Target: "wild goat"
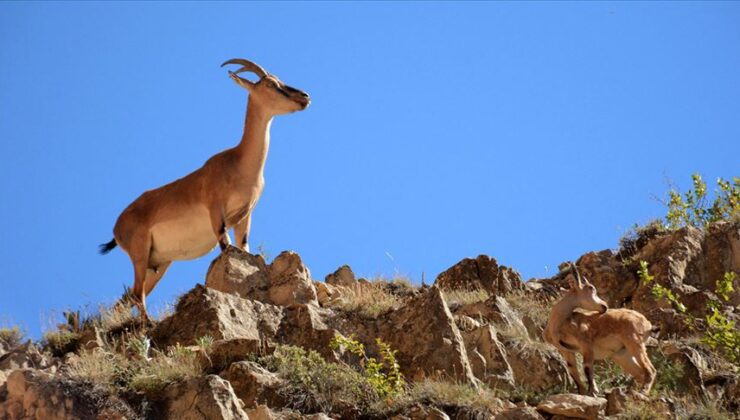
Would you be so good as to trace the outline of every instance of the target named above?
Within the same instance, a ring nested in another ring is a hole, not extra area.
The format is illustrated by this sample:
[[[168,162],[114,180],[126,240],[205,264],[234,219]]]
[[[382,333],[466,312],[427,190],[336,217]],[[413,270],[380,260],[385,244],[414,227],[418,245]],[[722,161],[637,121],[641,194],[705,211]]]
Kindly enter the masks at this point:
[[[165,273],[172,261],[192,259],[202,256],[219,244],[222,250],[231,244],[227,230],[233,227],[236,240],[240,248],[249,251],[248,242],[252,211],[263,190],[264,182],[263,172],[270,142],[270,126],[274,116],[306,109],[310,102],[309,95],[285,84],[258,65],[245,59],[231,59],[221,65],[235,64],[242,65],[237,71],[229,71],[230,78],[249,92],[245,123],[241,141],[236,147],[225,150],[208,159],[202,167],[180,179],[158,188],[144,192],[121,213],[114,227],[114,239],[100,246],[101,253],[106,254],[118,245],[130,256],[134,270],[133,296],[143,319],[147,319],[145,299]],[[253,83],[239,76],[241,72],[253,72],[260,78]]]
[[[626,372],[642,384],[642,391],[647,394],[652,387],[657,372],[648,358],[645,343],[652,329],[651,323],[640,313],[629,309],[609,309],[606,303],[597,295],[595,287],[580,275],[575,265],[571,266],[570,290],[554,305],[543,336],[546,341],[556,347],[566,361],[569,373],[577,385],[579,394],[583,394],[584,386],[576,364],[575,352],[582,353],[584,370],[588,381],[588,395],[593,395],[598,392],[594,383],[593,370],[593,360],[612,359]],[[578,308],[596,312],[596,314],[587,314],[573,311]]]

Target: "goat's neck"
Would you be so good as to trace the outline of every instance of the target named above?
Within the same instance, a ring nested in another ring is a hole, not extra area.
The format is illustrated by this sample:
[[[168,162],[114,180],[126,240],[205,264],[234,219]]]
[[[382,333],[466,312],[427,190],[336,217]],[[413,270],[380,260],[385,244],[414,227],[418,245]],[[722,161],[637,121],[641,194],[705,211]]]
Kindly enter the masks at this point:
[[[548,331],[554,336],[561,328],[578,306],[576,299],[566,294],[553,308],[547,326]]]
[[[270,138],[270,127],[273,116],[262,108],[259,104],[252,100],[250,95],[247,108],[242,139],[237,148],[243,171],[248,172],[246,175],[256,179],[262,177],[265,164],[269,148]]]

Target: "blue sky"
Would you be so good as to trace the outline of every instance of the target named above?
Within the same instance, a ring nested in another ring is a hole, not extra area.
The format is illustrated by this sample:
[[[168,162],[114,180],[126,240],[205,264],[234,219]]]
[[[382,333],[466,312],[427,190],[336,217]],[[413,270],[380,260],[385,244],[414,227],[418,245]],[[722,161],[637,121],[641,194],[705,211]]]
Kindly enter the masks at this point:
[[[19,324],[36,337],[61,310],[112,301],[133,278],[129,260],[119,248],[106,257],[97,254],[97,244],[108,241],[117,215],[142,192],[188,174],[216,152],[234,145],[240,138],[247,96],[218,65],[233,56],[252,59],[290,84],[310,93],[314,102],[307,111],[275,119],[264,194],[254,213],[250,243],[274,256],[286,248],[299,252],[317,280],[344,263],[363,276],[404,274],[419,282],[423,271],[428,280],[464,257],[487,253],[529,277],[551,276],[559,263],[591,250],[613,248],[628,227],[665,214],[657,198],[665,193],[668,180],[685,189],[694,170],[711,180],[740,174],[740,3],[335,3],[4,3],[0,3],[0,264],[0,324]],[[197,260],[175,263],[149,299],[156,308],[201,281],[216,251]]]

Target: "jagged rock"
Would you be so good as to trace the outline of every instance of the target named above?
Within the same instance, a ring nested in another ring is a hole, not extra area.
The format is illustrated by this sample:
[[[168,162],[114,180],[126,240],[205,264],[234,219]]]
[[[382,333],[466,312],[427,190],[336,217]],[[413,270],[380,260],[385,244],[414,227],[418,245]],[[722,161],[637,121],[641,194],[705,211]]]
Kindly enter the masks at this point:
[[[573,394],[559,394],[547,397],[541,403],[537,405],[537,410],[554,415],[586,419],[597,419],[600,412],[606,407],[607,399]]]
[[[329,360],[337,360],[329,345],[331,341],[338,333],[335,329],[329,328],[323,320],[320,312],[326,310],[313,305],[295,304],[285,309],[284,316],[276,334],[276,340],[280,343],[294,345],[310,349],[315,350]]]
[[[193,345],[198,338],[208,335],[216,339],[228,339],[241,338],[264,341],[271,339],[277,331],[281,321],[283,308],[277,306],[243,298],[198,285],[181,297],[176,306],[174,313],[159,323],[151,334],[157,346],[163,347],[179,343],[183,345]]]
[[[454,317],[456,325],[461,332],[466,332],[474,330],[481,327],[482,323],[468,316],[464,315],[459,316],[455,315]]]
[[[288,251],[284,251],[274,259],[268,271],[271,284],[269,291],[269,295],[270,301],[276,304],[284,306],[292,304],[311,304],[318,305],[316,291],[311,280],[310,273],[308,269],[302,262],[298,254]]]
[[[354,273],[348,265],[344,265],[339,268],[333,273],[326,276],[324,283],[334,286],[350,287],[354,287],[357,283]]]
[[[482,302],[478,302],[462,306],[455,311],[458,316],[466,316],[478,320],[495,323],[507,329],[513,329],[527,333],[527,329],[520,314],[515,311],[504,297],[494,295]]]
[[[45,369],[51,365],[51,361],[48,355],[42,354],[36,346],[29,339],[27,342],[15,347],[1,357],[0,358],[0,371],[8,371],[16,369],[27,368]]]
[[[225,293],[232,293],[244,298],[252,298],[262,301],[266,298],[269,287],[268,269],[264,258],[260,255],[253,255],[234,246],[230,246],[211,262],[206,277],[206,286]]]
[[[611,250],[605,250],[598,252],[590,252],[583,255],[579,258],[576,264],[581,274],[587,278],[596,288],[600,297],[606,301],[610,307],[620,307],[631,300],[632,296],[638,288],[638,279],[635,271],[631,270],[620,261]]]
[[[258,339],[250,338],[235,338],[226,340],[218,340],[214,341],[208,353],[208,361],[212,370],[219,371],[231,365],[232,363],[244,360],[251,354],[259,354],[267,352],[263,345],[267,344]]]
[[[284,381],[274,374],[270,372],[253,362],[243,361],[234,363],[226,370],[219,375],[230,382],[236,395],[244,402],[245,406],[251,408],[256,407],[261,403],[274,407],[278,407],[284,405],[284,399],[280,396],[279,391],[280,387],[284,385]]]
[[[683,374],[681,379],[677,384],[677,391],[681,393],[689,393],[706,400],[707,394],[702,377],[702,372],[707,370],[706,363],[700,353],[696,350],[687,345],[675,342],[667,342],[662,346],[662,350],[669,360],[682,366]]]
[[[285,306],[296,303],[309,303],[318,304],[315,288],[310,278],[310,272],[303,264],[298,254],[288,251],[281,253],[268,267],[262,257],[250,254],[235,247],[230,247],[223,252],[211,263],[206,278],[206,286],[227,293],[233,293],[245,299],[251,299],[270,304]]]
[[[519,407],[515,408],[509,409],[498,414],[494,418],[494,420],[544,420],[544,417],[533,407]]]
[[[433,287],[424,293],[410,300],[402,307],[378,321],[375,337],[380,337],[398,351],[398,360],[407,378],[416,379],[444,374],[463,382],[475,385],[477,382],[470,366],[463,340],[439,288]]]
[[[510,389],[514,384],[514,375],[511,367],[508,362],[503,345],[498,341],[494,327],[491,325],[484,325],[468,331],[462,331],[462,335],[473,373],[477,378],[491,387],[496,389],[505,388]]]
[[[274,411],[265,405],[260,405],[255,408],[246,410],[250,420],[331,420],[330,417],[323,413],[304,415],[290,411]]]
[[[625,410],[627,402],[627,395],[624,389],[620,388],[613,388],[610,392],[606,394],[606,398],[607,402],[605,415],[610,416],[614,416],[620,414]]]
[[[136,413],[116,396],[102,393],[100,389],[90,386],[55,378],[50,374],[42,371],[31,369],[19,369],[11,372],[8,377],[6,385],[6,398],[0,398],[0,419],[14,420],[19,419],[69,420],[97,418],[106,419],[137,418]]]
[[[326,306],[336,301],[342,297],[344,288],[340,286],[335,286],[322,282],[313,282],[316,290],[318,303],[322,306]]]
[[[547,391],[561,386],[568,383],[569,379],[565,364],[555,349],[541,342],[531,342],[526,338],[517,338],[500,336],[501,341],[506,351],[507,360],[513,371],[515,384],[536,391]]]
[[[190,380],[169,385],[164,390],[162,417],[174,420],[199,420],[222,419],[240,419],[249,420],[247,414],[243,409],[229,382],[215,375],[208,375],[203,377],[194,378]]]
[[[484,255],[479,255],[476,259],[465,258],[439,275],[435,280],[435,284],[443,289],[451,290],[458,289],[473,290],[484,289],[495,295],[504,295],[514,290],[524,289],[524,287],[521,277],[516,271],[511,268],[504,266],[499,266],[494,258]]]

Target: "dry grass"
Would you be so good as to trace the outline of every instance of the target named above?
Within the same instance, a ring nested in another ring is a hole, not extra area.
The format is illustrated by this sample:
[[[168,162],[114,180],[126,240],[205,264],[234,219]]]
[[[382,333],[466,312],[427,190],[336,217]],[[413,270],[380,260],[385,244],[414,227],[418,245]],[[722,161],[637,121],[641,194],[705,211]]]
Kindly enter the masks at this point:
[[[66,367],[68,376],[73,379],[81,381],[94,383],[108,388],[112,388],[115,381],[116,372],[124,371],[129,362],[119,354],[107,352],[100,349],[93,350],[95,351],[81,353],[78,358],[74,358]]]
[[[166,385],[181,380],[199,375],[203,372],[202,368],[196,357],[195,353],[188,349],[180,346],[171,347],[165,352],[155,352],[154,357],[147,361],[140,361],[135,364],[139,367],[134,371],[129,384],[129,388],[135,391],[142,392],[148,395],[156,394],[162,391]]]
[[[506,295],[505,298],[510,305],[522,316],[528,317],[537,325],[546,325],[548,319],[555,301],[556,300],[539,300],[534,298],[532,294],[528,294],[522,290],[517,290]]]
[[[487,300],[490,296],[488,291],[482,289],[472,290],[455,289],[451,290],[444,290],[443,293],[448,306],[459,305],[466,305],[481,302]]]
[[[0,328],[0,343],[4,344],[5,347],[10,348],[14,347],[20,344],[23,339],[24,335],[20,328],[16,326],[10,328],[6,327]]]
[[[184,379],[200,375],[203,371],[195,353],[188,349],[180,346],[169,347],[166,351],[153,351],[153,357],[143,358],[136,354],[132,359],[121,353],[99,349],[89,352],[84,352],[70,362],[66,368],[69,377],[80,381],[93,383],[114,390],[132,391],[149,395],[155,395],[160,392],[169,384]]]
[[[363,317],[373,319],[398,308],[403,305],[401,299],[391,292],[382,284],[377,281],[372,283],[359,283],[353,288],[344,288],[342,291],[342,297],[333,303],[332,307],[345,312],[356,313]]]
[[[405,395],[393,400],[379,402],[372,411],[382,417],[386,417],[395,413],[403,413],[410,407],[421,404],[445,409],[446,412],[457,412],[457,418],[488,418],[502,409],[502,402],[495,391],[481,385],[478,389],[466,384],[439,380],[427,379],[411,384]]]
[[[64,330],[58,330],[56,331],[48,331],[44,333],[41,342],[42,346],[50,351],[54,355],[59,357],[65,355],[66,353],[74,351],[77,347],[80,337],[80,333]]]

